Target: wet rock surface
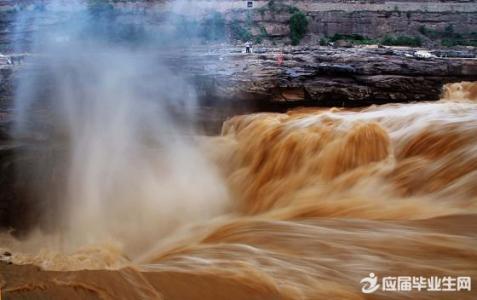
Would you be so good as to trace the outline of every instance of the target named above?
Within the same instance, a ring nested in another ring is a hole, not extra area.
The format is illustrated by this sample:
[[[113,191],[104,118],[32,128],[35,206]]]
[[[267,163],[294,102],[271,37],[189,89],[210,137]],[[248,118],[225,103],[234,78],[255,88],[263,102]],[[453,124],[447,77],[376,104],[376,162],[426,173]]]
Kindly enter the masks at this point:
[[[152,68],[155,61],[165,62],[170,69],[184,77],[195,87],[200,105],[197,115],[200,122],[216,131],[224,119],[233,114],[260,111],[281,111],[298,106],[334,106],[353,107],[394,102],[406,102],[436,100],[440,98],[442,87],[445,83],[477,80],[477,61],[475,49],[422,51],[418,49],[396,47],[392,48],[367,47],[357,48],[307,47],[263,48],[256,47],[253,54],[244,54],[242,48],[216,45],[175,49],[162,49],[150,59]],[[24,68],[29,68],[33,72],[42,72],[42,66],[31,66],[27,55],[16,54],[3,57],[0,61],[0,107],[3,115],[8,114],[12,107],[15,82],[19,75],[26,76],[32,73],[18,72]],[[47,80],[43,88],[46,96],[55,83]],[[0,126],[0,138],[9,138],[4,126]],[[427,58],[419,57],[416,52],[428,54]]]
[[[199,75],[205,78],[213,79],[213,88],[203,93],[211,98],[252,100],[274,103],[296,103],[313,106],[361,106],[391,102],[403,102],[439,99],[443,84],[456,81],[477,80],[477,60],[472,58],[440,57],[435,56],[427,59],[414,57],[416,50],[408,49],[368,48],[336,49],[324,47],[308,47],[304,48],[270,49],[257,49],[253,55],[235,54],[224,55],[219,63],[214,64],[211,56],[205,58],[204,63],[208,68]],[[460,56],[465,56],[466,53],[459,52]],[[441,51],[438,55],[448,55]],[[475,56],[472,52],[466,56]],[[293,93],[293,97],[286,96]]]
[[[229,101],[257,101],[273,103],[284,103],[300,101],[307,105],[318,106],[328,105],[351,106],[360,106],[392,102],[401,102],[439,99],[443,83],[477,80],[477,62],[475,50],[444,50],[428,51],[433,56],[429,58],[416,57],[417,50],[409,48],[347,48],[313,47],[256,48],[252,54],[243,54],[241,48],[215,47],[195,47],[180,51],[172,50],[164,50],[158,53],[170,68],[187,77],[196,87],[199,96],[204,103],[217,99]],[[10,104],[16,71],[21,68],[22,61],[16,57],[17,65],[6,60],[0,61],[0,99],[4,109]],[[290,99],[286,94],[294,94]]]

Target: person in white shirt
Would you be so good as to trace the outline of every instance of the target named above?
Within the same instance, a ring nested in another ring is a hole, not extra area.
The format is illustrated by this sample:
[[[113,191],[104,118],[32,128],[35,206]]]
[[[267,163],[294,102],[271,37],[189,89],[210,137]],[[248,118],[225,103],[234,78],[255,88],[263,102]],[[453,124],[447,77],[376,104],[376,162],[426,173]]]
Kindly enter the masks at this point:
[[[251,53],[251,51],[252,45],[250,41],[247,41],[245,44],[245,53]]]

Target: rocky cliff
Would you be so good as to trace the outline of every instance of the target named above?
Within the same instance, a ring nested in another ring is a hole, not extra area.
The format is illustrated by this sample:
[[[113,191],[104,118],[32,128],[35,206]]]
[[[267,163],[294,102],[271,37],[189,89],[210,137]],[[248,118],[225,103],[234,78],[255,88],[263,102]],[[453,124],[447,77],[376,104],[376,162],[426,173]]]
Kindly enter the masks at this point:
[[[356,47],[352,48],[312,47],[287,47],[275,48],[255,47],[253,54],[243,54],[241,48],[220,46],[210,47],[201,46],[182,49],[163,49],[155,54],[172,69],[180,71],[194,86],[204,107],[221,105],[228,106],[246,106],[252,110],[281,110],[294,106],[344,106],[351,107],[392,102],[402,102],[432,100],[439,99],[443,85],[450,82],[477,80],[477,62],[475,50],[452,50],[418,51],[412,48],[392,47]],[[19,69],[32,66],[22,64],[22,56],[6,56],[0,66],[0,103],[4,110],[11,107],[15,79]],[[36,72],[41,72],[41,68],[36,68]],[[47,95],[48,86],[44,86]]]
[[[162,34],[161,29],[173,27],[179,28],[179,35],[185,35],[190,31],[194,31],[213,16],[219,16],[220,20],[216,25],[224,28],[229,42],[235,42],[246,39],[252,39],[257,43],[268,45],[290,43],[290,17],[298,11],[306,15],[308,22],[305,36],[301,44],[315,45],[324,39],[338,35],[358,35],[368,43],[379,43],[384,36],[403,36],[419,38],[424,45],[431,46],[477,45],[477,2],[473,0],[440,1],[436,0],[420,1],[398,0],[391,1],[379,0],[346,1],[336,0],[253,1],[253,8],[247,8],[247,1],[209,0],[192,1],[188,0],[175,1],[85,0],[87,6],[71,6],[67,12],[86,9],[100,10],[105,8],[113,10],[115,14],[115,23],[119,26],[129,26],[125,31],[143,31],[155,35]],[[30,32],[49,26],[61,26],[67,19],[62,14],[62,10],[52,5],[50,0],[33,1],[29,0],[16,1],[8,0],[0,0],[0,52],[11,52],[15,50],[12,42],[18,42],[19,38],[27,39]],[[58,10],[53,14],[49,14],[48,18],[37,17],[32,24],[17,16],[19,12],[36,12],[45,10]]]
[[[477,80],[477,60],[469,58],[446,58],[435,55],[451,55],[451,52],[436,52],[426,59],[417,57],[413,49],[393,48],[359,48],[339,49],[327,47],[291,47],[282,49],[260,48],[252,55],[235,54],[231,51],[227,54],[219,50],[218,54],[194,57],[193,62],[203,63],[205,71],[197,71],[196,75],[213,82],[203,94],[209,98],[254,100],[276,103],[302,104],[316,106],[360,106],[390,102],[401,102],[439,99],[443,84],[456,81]],[[457,52],[462,56],[472,57],[476,53],[470,52]]]

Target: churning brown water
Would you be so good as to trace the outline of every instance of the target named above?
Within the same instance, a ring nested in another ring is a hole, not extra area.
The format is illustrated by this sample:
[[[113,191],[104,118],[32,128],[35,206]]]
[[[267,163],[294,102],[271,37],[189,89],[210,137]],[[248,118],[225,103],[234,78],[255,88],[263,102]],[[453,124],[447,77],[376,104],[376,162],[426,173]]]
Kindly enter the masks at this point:
[[[54,238],[34,235],[26,241],[15,241],[5,236],[2,244],[13,251],[13,265],[1,264],[0,279],[3,295],[11,298],[34,299],[368,299],[477,299],[477,290],[456,292],[392,292],[379,290],[372,294],[362,294],[360,280],[373,272],[379,277],[392,276],[471,276],[475,285],[477,274],[477,83],[460,83],[446,86],[443,100],[436,102],[409,104],[393,104],[352,111],[339,109],[297,110],[285,114],[267,113],[239,116],[225,122],[221,136],[201,139],[201,150],[220,168],[220,173],[227,185],[232,203],[228,212],[207,221],[196,222],[165,237],[161,234],[149,249],[133,256],[123,251],[123,245],[105,240],[103,245],[88,246],[65,253],[46,249],[43,241]],[[136,235],[141,236],[142,230],[137,228]]]

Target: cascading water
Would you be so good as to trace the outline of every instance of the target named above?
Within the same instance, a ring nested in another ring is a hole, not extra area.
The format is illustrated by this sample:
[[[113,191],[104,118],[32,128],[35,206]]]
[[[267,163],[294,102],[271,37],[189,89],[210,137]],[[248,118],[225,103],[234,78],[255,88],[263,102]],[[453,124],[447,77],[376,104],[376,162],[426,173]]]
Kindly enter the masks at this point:
[[[193,137],[193,120],[196,107],[196,97],[193,89],[180,74],[169,69],[154,52],[153,45],[160,46],[160,41],[149,41],[134,48],[109,39],[114,31],[86,5],[70,13],[64,11],[70,6],[59,1],[48,10],[29,15],[28,22],[36,23],[38,19],[52,17],[47,14],[64,13],[73,20],[58,28],[54,26],[47,31],[39,31],[34,37],[32,55],[25,64],[16,99],[16,135],[19,140],[28,141],[32,152],[41,144],[56,149],[50,160],[35,167],[20,165],[20,172],[49,173],[49,169],[55,170],[57,180],[42,179],[39,200],[45,203],[59,203],[56,207],[44,206],[42,210],[51,225],[61,230],[63,243],[67,247],[82,245],[112,239],[124,244],[131,252],[137,251],[162,234],[168,233],[183,224],[208,218],[224,211],[227,204],[226,189],[215,169],[199,151]],[[56,189],[56,198],[48,202],[40,197],[50,193]],[[57,210],[54,214],[44,211]]]
[[[200,147],[220,169],[235,204],[234,214],[225,214],[162,238],[159,229],[153,245],[132,259],[124,258],[124,253],[106,246],[86,248],[63,254],[53,251],[43,251],[35,255],[14,251],[13,262],[17,264],[36,264],[47,270],[64,271],[52,273],[43,272],[42,278],[36,278],[28,267],[21,275],[9,275],[9,292],[32,295],[59,295],[64,287],[75,287],[76,292],[70,292],[67,297],[81,297],[82,289],[97,297],[133,299],[139,298],[178,299],[413,299],[448,299],[448,293],[417,292],[397,293],[378,291],[371,296],[361,293],[360,279],[373,272],[381,276],[464,276],[475,278],[477,211],[475,182],[477,171],[476,147],[477,111],[476,99],[463,100],[461,94],[473,95],[476,85],[464,83],[446,86],[446,99],[437,102],[387,105],[356,111],[336,110],[298,110],[283,114],[258,114],[236,117],[224,123],[222,136],[203,139]],[[4,243],[20,250],[29,243],[8,240]],[[459,299],[474,299],[475,291],[457,293]],[[146,236],[133,224],[144,220],[130,220],[138,236]],[[103,273],[104,269],[119,269],[112,273]],[[98,271],[79,271],[91,268]],[[25,276],[30,279],[24,284]]]
[[[443,99],[436,102],[385,105],[358,110],[334,109],[299,109],[283,114],[267,113],[238,116],[225,122],[220,136],[199,138],[191,125],[196,104],[194,92],[183,77],[170,69],[155,56],[151,44],[133,49],[103,40],[105,36],[87,26],[88,14],[85,9],[69,26],[46,32],[34,39],[34,55],[27,61],[17,97],[16,136],[29,146],[27,152],[34,155],[39,146],[47,156],[36,164],[19,165],[21,173],[48,174],[35,189],[41,197],[52,196],[56,203],[54,214],[45,213],[53,229],[33,233],[23,240],[14,240],[6,234],[0,237],[1,245],[13,252],[13,266],[0,264],[0,273],[7,283],[3,289],[9,296],[75,298],[140,299],[476,299],[476,290],[452,294],[425,292],[396,293],[379,291],[372,295],[362,294],[360,280],[372,273],[382,276],[466,276],[477,279],[477,191],[475,184],[477,177],[477,83],[452,84],[445,87]],[[26,264],[41,266],[40,271]],[[58,239],[61,247],[50,242]]]

